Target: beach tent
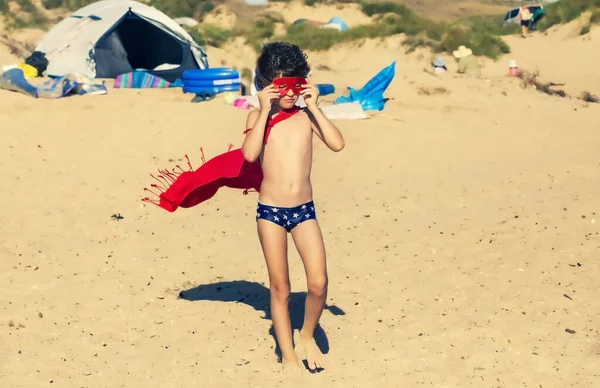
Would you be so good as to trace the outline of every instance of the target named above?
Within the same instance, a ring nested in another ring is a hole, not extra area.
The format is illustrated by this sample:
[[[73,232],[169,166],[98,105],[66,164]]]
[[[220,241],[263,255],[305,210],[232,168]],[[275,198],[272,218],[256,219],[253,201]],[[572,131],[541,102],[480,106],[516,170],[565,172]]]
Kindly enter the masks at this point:
[[[38,44],[35,50],[44,53],[49,63],[45,75],[60,76],[70,73],[78,73],[91,78],[114,78],[121,74],[143,69],[152,74],[172,82],[179,78],[184,71],[190,69],[203,69],[208,67],[206,51],[178,24],[156,8],[135,1],[125,0],[104,0],[85,6],[64,19],[51,29]]]

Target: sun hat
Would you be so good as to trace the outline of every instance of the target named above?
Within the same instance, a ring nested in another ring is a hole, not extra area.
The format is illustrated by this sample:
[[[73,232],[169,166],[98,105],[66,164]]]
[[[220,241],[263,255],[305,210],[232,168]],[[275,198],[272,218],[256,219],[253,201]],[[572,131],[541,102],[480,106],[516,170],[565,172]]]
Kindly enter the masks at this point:
[[[508,65],[510,69],[511,68],[515,68],[518,67],[517,62],[514,60],[510,60]]]
[[[433,60],[432,65],[435,67],[444,67],[445,65],[445,64],[444,60],[440,57],[438,56]]]
[[[468,48],[463,45],[460,45],[457,50],[453,51],[453,56],[458,59],[466,57],[472,55],[472,50]]]

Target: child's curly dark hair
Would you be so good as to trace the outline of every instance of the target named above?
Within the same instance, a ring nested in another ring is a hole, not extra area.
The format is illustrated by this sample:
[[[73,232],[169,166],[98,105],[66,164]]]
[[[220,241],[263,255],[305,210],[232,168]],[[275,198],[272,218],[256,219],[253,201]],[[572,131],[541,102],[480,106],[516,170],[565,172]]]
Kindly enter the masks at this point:
[[[264,45],[262,52],[258,58],[256,66],[255,83],[256,88],[260,90],[269,85],[273,80],[279,76],[286,77],[307,77],[310,71],[310,67],[308,63],[306,54],[296,45],[285,42],[272,42]]]

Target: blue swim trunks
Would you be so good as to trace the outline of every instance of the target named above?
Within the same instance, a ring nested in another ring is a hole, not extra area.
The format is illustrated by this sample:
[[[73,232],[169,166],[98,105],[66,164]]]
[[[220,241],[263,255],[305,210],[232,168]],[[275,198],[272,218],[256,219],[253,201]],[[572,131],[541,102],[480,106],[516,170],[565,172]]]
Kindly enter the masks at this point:
[[[258,203],[256,220],[262,219],[270,221],[284,228],[287,232],[291,232],[291,230],[302,222],[312,219],[316,219],[316,213],[313,201],[310,201],[306,203],[292,208],[277,207]]]

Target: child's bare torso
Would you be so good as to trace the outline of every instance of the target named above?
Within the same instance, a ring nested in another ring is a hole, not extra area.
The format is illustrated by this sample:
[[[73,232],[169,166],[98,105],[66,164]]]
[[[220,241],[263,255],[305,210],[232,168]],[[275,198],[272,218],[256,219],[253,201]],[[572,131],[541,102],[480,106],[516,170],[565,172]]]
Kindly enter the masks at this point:
[[[263,148],[260,157],[263,173],[263,178],[259,198],[260,203],[285,207],[294,207],[312,200],[312,187],[310,178],[312,163],[312,146],[313,134],[310,120],[305,112],[298,112],[293,116],[275,125],[271,130],[267,143]]]

